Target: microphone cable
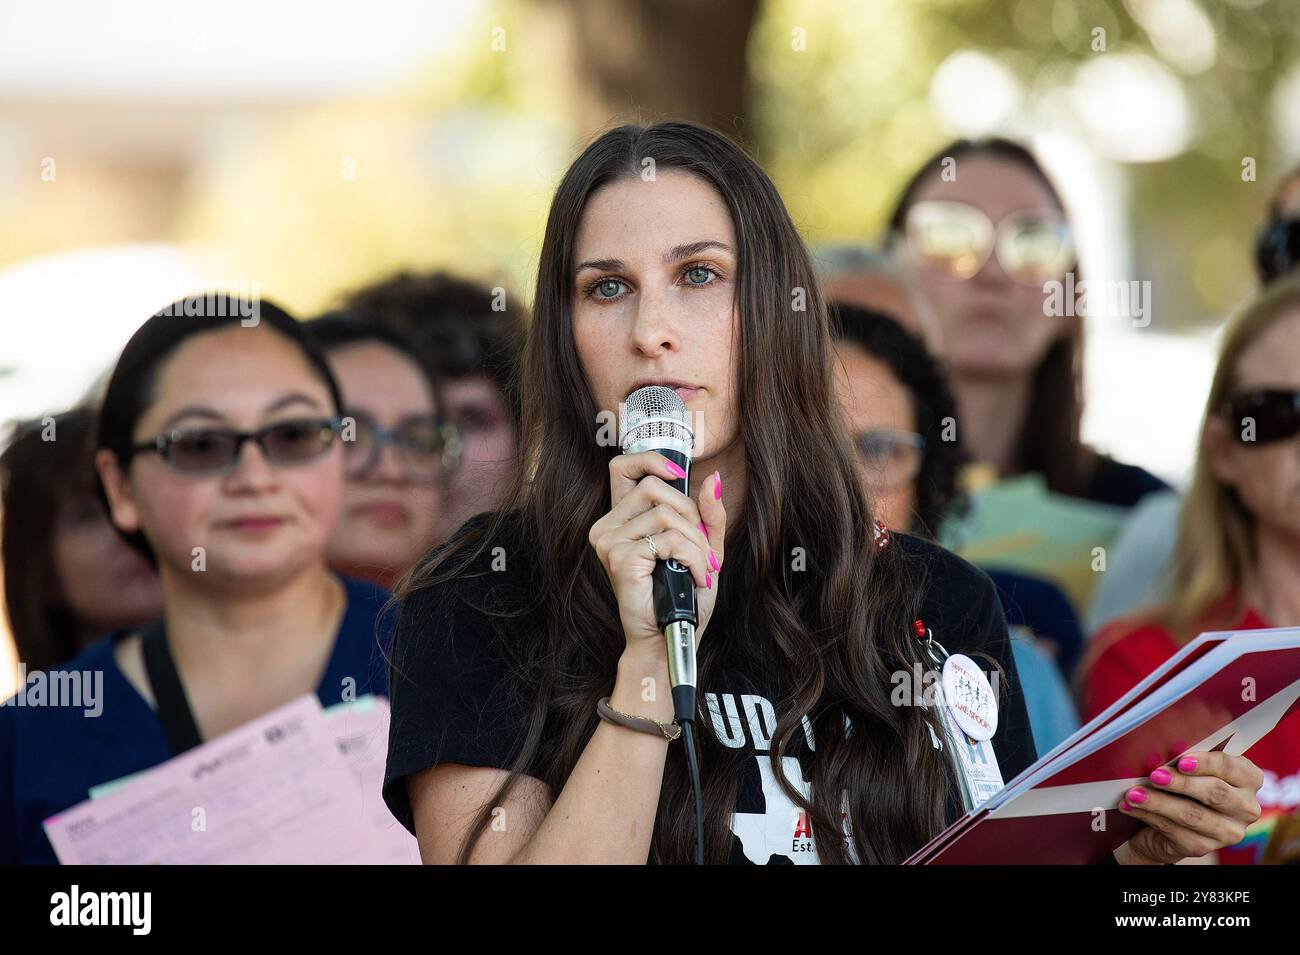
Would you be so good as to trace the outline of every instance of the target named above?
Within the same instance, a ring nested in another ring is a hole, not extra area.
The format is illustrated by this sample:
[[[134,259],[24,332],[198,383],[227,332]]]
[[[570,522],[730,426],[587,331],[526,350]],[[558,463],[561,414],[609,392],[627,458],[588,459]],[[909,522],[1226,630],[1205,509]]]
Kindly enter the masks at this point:
[[[694,678],[694,650],[695,628],[693,622],[683,621],[669,626],[670,642],[670,673],[673,669],[671,661],[680,659],[679,655],[671,652],[675,644],[679,649],[689,647],[692,678],[690,682],[675,683],[671,690],[675,720],[680,727],[692,792],[693,814],[695,835],[693,857],[693,864],[704,865],[704,830],[703,817],[704,809],[695,722],[696,708],[696,688]]]
[[[697,865],[704,865],[704,838],[702,789],[695,733],[694,719],[689,718],[684,720],[679,718],[678,722],[681,727],[687,765],[693,796],[693,809],[695,836],[693,863]]]

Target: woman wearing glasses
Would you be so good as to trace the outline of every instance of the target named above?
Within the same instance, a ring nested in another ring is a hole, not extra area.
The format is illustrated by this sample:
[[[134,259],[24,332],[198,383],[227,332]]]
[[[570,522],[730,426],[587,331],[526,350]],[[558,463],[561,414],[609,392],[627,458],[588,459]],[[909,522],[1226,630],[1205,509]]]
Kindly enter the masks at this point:
[[[1166,484],[1140,468],[1116,462],[1085,445],[1079,436],[1082,414],[1082,319],[1069,310],[1045,308],[1045,283],[1064,282],[1067,272],[1076,270],[1076,253],[1063,203],[1036,159],[1023,147],[1005,140],[955,141],[931,157],[906,185],[890,221],[890,236],[915,271],[918,284],[935,313],[934,346],[947,371],[959,408],[961,442],[976,461],[992,466],[1000,477],[1039,472],[1053,492],[1126,507]]]
[[[1169,600],[1160,607],[1113,623],[1094,638],[1085,680],[1085,717],[1091,718],[1115,701],[1190,639],[1205,631],[1300,626],[1300,360],[1300,278],[1281,279],[1238,315],[1225,331],[1219,363],[1211,385],[1192,483],[1182,506]],[[1265,784],[1258,797],[1266,815],[1240,846],[1219,853],[1222,861],[1256,862],[1273,815],[1300,809],[1300,712],[1293,712],[1245,755],[1264,770]]]
[[[446,483],[458,463],[460,443],[457,430],[442,420],[439,391],[426,366],[416,356],[416,347],[399,333],[346,312],[332,312],[308,323],[309,330],[324,349],[341,389],[344,403],[343,442],[347,477],[342,514],[326,548],[329,564],[340,572],[391,588],[434,542],[434,531],[445,503]]]
[[[853,439],[859,470],[867,488],[876,518],[890,529],[932,537],[943,518],[962,504],[956,478],[963,455],[955,441],[943,439],[946,420],[956,415],[953,399],[940,370],[920,340],[904,329],[891,315],[836,302],[832,305],[835,387]]]
[[[501,287],[491,287],[443,270],[427,272],[404,271],[360,288],[345,298],[343,310],[366,321],[392,328],[418,344],[439,383],[442,416],[455,426],[460,443],[456,472],[448,478],[434,535],[440,543],[474,515],[495,509],[514,475],[518,454],[519,397],[513,385],[527,315],[518,298]]]
[[[268,302],[253,303],[219,295],[187,299],[150,318],[128,341],[109,380],[99,415],[95,461],[114,525],[158,568],[163,594],[163,620],[158,624],[114,633],[95,643],[67,665],[61,683],[81,690],[76,704],[0,707],[0,862],[55,862],[41,820],[87,799],[89,789],[155,765],[312,691],[326,707],[373,692],[387,695],[387,682],[374,628],[386,594],[370,584],[342,579],[328,568],[324,552],[344,494],[339,391],[324,357],[296,320]]]
[[[891,530],[931,538],[944,517],[964,509],[965,501],[956,477],[965,457],[945,429],[956,414],[955,402],[940,369],[921,341],[884,313],[835,302],[832,306],[836,390],[855,445],[858,466],[877,517]],[[1064,594],[1048,581],[1005,570],[992,570],[990,576],[996,586],[1011,630],[1013,654],[1022,683],[1036,750],[1045,754],[1078,727],[1078,718],[1063,676],[1069,671],[1063,662],[1075,661],[1082,643],[1078,622]]]

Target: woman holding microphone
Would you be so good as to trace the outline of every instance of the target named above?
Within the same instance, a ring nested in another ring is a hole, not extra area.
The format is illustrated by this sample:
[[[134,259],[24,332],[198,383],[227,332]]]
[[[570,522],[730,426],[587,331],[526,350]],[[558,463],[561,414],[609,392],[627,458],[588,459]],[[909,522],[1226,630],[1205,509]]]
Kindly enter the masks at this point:
[[[909,677],[931,667],[929,637],[992,672],[1001,714],[989,750],[1007,781],[1035,756],[999,601],[987,577],[941,548],[904,535],[875,534],[832,385],[827,316],[810,259],[771,181],[741,149],[715,131],[685,122],[610,130],[581,153],[558,187],[549,215],[522,374],[522,473],[500,510],[473,518],[407,577],[391,672],[393,710],[385,798],[431,862],[688,863],[696,848],[688,765],[674,725],[664,641],[654,618],[651,576],[658,559],[675,558],[690,569],[698,594],[699,691],[696,720],[702,781],[705,862],[901,862],[961,813],[956,747],[940,746],[944,725]],[[1172,820],[1166,831],[1145,830],[1128,844],[1123,861],[1166,862],[1233,842],[1257,812],[1258,772],[1248,761],[1214,755],[1147,804]],[[672,387],[683,397],[696,433],[689,496],[668,485],[682,474],[657,453],[612,454],[608,417],[630,393],[649,383]],[[1190,828],[1178,821],[1217,774],[1232,787],[1230,799]]]

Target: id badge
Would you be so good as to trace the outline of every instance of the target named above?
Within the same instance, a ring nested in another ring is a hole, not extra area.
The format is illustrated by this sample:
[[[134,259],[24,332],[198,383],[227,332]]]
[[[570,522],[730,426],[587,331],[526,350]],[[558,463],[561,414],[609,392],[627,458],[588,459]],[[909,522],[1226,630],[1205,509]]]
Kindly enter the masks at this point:
[[[940,706],[947,738],[951,743],[957,765],[964,778],[962,793],[966,811],[970,811],[978,807],[1003,788],[1004,782],[991,740],[977,740],[965,734],[953,718],[953,708],[945,703]]]
[[[965,810],[969,813],[1003,788],[1004,782],[991,741],[998,724],[997,700],[987,679],[971,659],[963,654],[949,655],[921,620],[914,621],[915,634],[922,640],[931,659],[942,668],[938,703],[946,738],[952,749],[961,777],[959,781]]]

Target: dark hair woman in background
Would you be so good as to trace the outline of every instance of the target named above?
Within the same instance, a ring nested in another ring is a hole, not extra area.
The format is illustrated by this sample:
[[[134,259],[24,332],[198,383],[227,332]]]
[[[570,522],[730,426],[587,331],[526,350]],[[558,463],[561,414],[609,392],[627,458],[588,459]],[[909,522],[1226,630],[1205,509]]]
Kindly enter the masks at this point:
[[[1000,477],[1039,472],[1053,492],[1126,507],[1166,484],[1140,468],[1117,462],[1082,443],[1083,319],[1075,314],[1049,315],[1044,307],[1044,285],[1078,269],[1065,205],[1035,157],[1023,146],[1001,139],[952,142],[925,162],[904,188],[889,222],[891,242],[903,242],[923,294],[935,312],[935,344],[960,408],[961,440],[974,459],[993,466]]]
[[[159,763],[312,691],[326,706],[387,690],[376,640],[376,620],[386,594],[369,584],[341,579],[326,567],[325,545],[337,519],[344,481],[339,392],[325,358],[297,321],[269,302],[252,303],[220,294],[184,300],[150,318],[127,342],[109,380],[98,419],[96,463],[115,526],[158,567],[163,593],[163,625],[116,632],[91,646],[62,669],[94,697],[94,715],[74,706],[0,707],[0,861],[55,861],[41,821],[86,799],[89,789]],[[179,703],[153,683],[157,675],[180,687]],[[149,641],[155,666],[146,666],[145,638]],[[172,700],[160,713],[158,699]]]
[[[308,322],[306,326],[325,351],[344,398],[344,442],[347,479],[341,518],[330,538],[326,557],[339,572],[391,588],[436,542],[435,529],[445,503],[447,482],[455,471],[460,449],[459,433],[439,415],[442,405],[436,383],[412,340],[392,329],[345,312],[333,312]]]
[[[17,424],[0,459],[0,492],[2,496],[0,558],[3,562],[5,606],[18,657],[28,672],[47,669],[74,657],[80,650],[107,631],[155,620],[161,612],[162,595],[157,575],[147,559],[125,543],[109,521],[97,495],[92,456],[92,410],[79,407],[57,415]]]
[[[958,472],[966,457],[955,439],[956,405],[938,364],[927,352],[924,343],[887,314],[837,302],[831,306],[836,380],[864,478],[867,482],[876,517],[892,529],[934,537],[943,518],[963,505],[964,499],[958,487]]]
[[[715,131],[685,122],[607,131],[582,152],[558,186],[548,218],[523,369],[523,475],[500,510],[471,522],[422,566],[405,595],[393,657],[394,703],[385,796],[395,815],[417,835],[426,861],[686,863],[695,844],[686,760],[673,736],[664,643],[650,604],[656,558],[676,558],[690,569],[699,597],[701,648],[697,721],[704,792],[704,860],[711,862],[899,862],[956,816],[954,765],[933,708],[891,704],[891,673],[928,665],[912,624],[918,617],[949,650],[980,654],[1000,667],[1007,692],[992,747],[1007,779],[1029,765],[1034,753],[1001,610],[988,578],[940,548],[903,534],[879,546],[831,381],[829,322],[808,253],[769,178],[739,147]],[[675,387],[698,424],[689,496],[665,484],[675,473],[658,453],[611,454],[600,418],[647,381]],[[1234,827],[1248,814],[1252,794],[1238,787],[1223,813],[1205,811],[1206,825]],[[1168,860],[1179,848],[1144,831],[1131,844],[1146,857]],[[597,709],[606,696],[612,709],[640,719],[643,733]]]
[[[367,320],[391,327],[413,339],[431,364],[445,402],[444,417],[458,428],[463,443],[459,468],[450,478],[435,535],[442,542],[472,515],[496,508],[514,477],[518,445],[519,400],[515,380],[527,311],[503,288],[493,289],[450,273],[441,271],[425,274],[405,272],[353,292],[344,302],[344,309]]]
[[[964,461],[952,428],[957,408],[938,365],[918,339],[884,313],[838,303],[832,305],[836,385],[858,454],[858,461],[876,514],[889,528],[932,538],[943,517],[960,512],[965,500],[958,487],[958,469]],[[1065,681],[1082,649],[1083,638],[1077,618],[1065,594],[1047,580],[996,567],[986,571],[995,584],[1012,634],[1014,651],[1037,751],[1045,754],[1079,727]]]

